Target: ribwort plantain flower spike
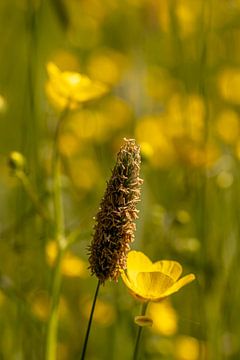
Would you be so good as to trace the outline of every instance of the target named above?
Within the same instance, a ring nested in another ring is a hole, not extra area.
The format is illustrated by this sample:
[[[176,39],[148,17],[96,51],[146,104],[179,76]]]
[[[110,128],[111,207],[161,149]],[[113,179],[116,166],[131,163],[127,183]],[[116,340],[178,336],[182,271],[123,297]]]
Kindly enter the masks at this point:
[[[100,204],[100,208],[95,219],[96,223],[94,227],[95,232],[89,250],[90,255],[89,258],[91,273],[96,275],[102,284],[109,279],[116,281],[121,273],[126,267],[126,263],[127,253],[130,249],[130,245],[134,240],[134,232],[136,228],[135,221],[138,217],[138,211],[135,206],[140,200],[140,187],[143,181],[139,176],[141,159],[140,156],[140,148],[133,139],[124,139],[124,143],[117,156],[117,160],[110,179],[107,184],[107,187],[103,198]]]

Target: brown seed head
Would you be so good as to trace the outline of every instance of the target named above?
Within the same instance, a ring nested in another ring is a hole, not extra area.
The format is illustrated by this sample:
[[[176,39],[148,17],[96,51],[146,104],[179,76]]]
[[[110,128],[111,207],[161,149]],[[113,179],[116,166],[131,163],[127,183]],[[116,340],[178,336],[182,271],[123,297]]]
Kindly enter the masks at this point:
[[[135,140],[129,139],[124,139],[125,143],[121,148],[117,156],[117,160],[103,198],[101,202],[99,211],[95,218],[96,222],[94,228],[95,232],[89,250],[90,255],[89,258],[91,273],[96,275],[102,284],[108,279],[116,280],[122,270],[126,268],[126,255],[130,248],[129,244],[134,241],[135,221],[138,216],[138,211],[135,206],[140,199],[140,186],[143,181],[139,177],[140,165],[141,161],[140,154],[140,148],[135,144]]]

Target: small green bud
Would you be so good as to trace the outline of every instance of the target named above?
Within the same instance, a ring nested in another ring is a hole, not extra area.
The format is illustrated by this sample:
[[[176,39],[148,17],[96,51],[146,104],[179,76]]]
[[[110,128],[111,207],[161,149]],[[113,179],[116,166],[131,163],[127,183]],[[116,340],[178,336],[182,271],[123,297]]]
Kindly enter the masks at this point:
[[[26,161],[24,157],[21,153],[14,151],[12,152],[11,152],[8,158],[8,164],[10,168],[14,171],[24,171],[25,169]]]
[[[187,211],[183,210],[179,210],[176,214],[176,216],[175,220],[177,223],[181,225],[185,225],[190,222],[191,218],[189,213]]]
[[[143,315],[139,315],[141,316],[135,316],[134,321],[137,325],[143,327],[147,326],[149,327],[153,325],[153,321],[150,317]]]

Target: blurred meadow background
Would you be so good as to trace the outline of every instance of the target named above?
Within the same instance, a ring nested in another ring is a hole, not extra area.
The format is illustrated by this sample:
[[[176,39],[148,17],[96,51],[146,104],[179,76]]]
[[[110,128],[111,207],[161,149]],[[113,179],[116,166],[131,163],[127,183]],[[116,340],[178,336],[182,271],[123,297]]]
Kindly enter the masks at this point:
[[[95,216],[118,151],[124,138],[134,138],[141,147],[142,162],[141,175],[144,181],[135,241],[131,248],[145,252],[153,261],[164,259],[178,260],[183,266],[184,273],[193,272],[198,279],[164,302],[150,305],[149,310],[155,325],[144,330],[139,359],[194,360],[240,360],[240,273],[239,269],[240,253],[239,239],[240,233],[239,209],[240,203],[240,0],[228,0],[1,0],[0,5],[0,297],[0,359],[8,360],[45,359],[46,333],[50,310],[52,280],[57,250],[51,227],[38,210],[27,193],[24,185],[10,170],[7,160],[11,151],[21,152],[26,160],[26,171],[32,198],[40,202],[40,210],[52,212],[52,191],[51,162],[55,129],[62,110],[60,99],[52,97],[48,86],[51,63],[60,71],[78,72],[108,86],[109,90],[104,96],[68,111],[66,124],[60,134],[58,148],[62,161],[62,185],[66,232],[74,235],[74,240],[68,248],[63,260],[57,350],[57,360],[79,359],[97,279],[89,274],[87,248],[91,241]],[[108,282],[101,287],[92,326],[86,358],[90,360],[116,360],[131,359],[137,327],[133,320],[140,311],[140,304],[130,296],[121,279],[117,282]]]

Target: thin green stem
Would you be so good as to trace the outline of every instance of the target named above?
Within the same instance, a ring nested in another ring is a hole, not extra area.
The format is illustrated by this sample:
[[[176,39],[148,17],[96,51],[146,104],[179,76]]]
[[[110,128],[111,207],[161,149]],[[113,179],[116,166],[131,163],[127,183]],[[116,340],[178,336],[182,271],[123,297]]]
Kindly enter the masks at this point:
[[[100,281],[98,281],[98,282],[95,293],[93,301],[90,315],[88,323],[88,325],[85,337],[82,353],[81,358],[81,360],[84,360],[85,358],[86,351],[88,342],[89,336],[90,331],[93,317],[94,312],[97,298],[100,286]]]
[[[62,196],[61,173],[61,161],[58,149],[58,141],[62,126],[67,115],[69,110],[68,105],[63,111],[58,121],[55,133],[54,139],[52,161],[53,185],[53,197],[54,205],[55,225],[56,223],[55,230],[56,228],[55,234],[56,238],[59,248],[66,247],[66,243],[64,225],[64,214],[62,202]]]
[[[58,248],[58,254],[54,270],[53,277],[51,296],[51,310],[50,314],[47,328],[46,351],[46,360],[56,360],[57,340],[58,323],[59,313],[59,303],[62,279],[61,268],[63,256],[67,245],[66,242],[65,234],[64,215],[62,199],[61,172],[61,161],[58,150],[58,141],[61,128],[63,122],[69,109],[65,109],[60,118],[57,126],[54,139],[53,152],[52,168],[53,174],[53,200],[54,208],[55,230],[55,238],[57,242]]]
[[[58,121],[55,132],[53,146],[52,165],[52,170],[53,174],[55,174],[54,169],[56,166],[58,162],[59,157],[58,146],[58,142],[60,133],[62,129],[63,124],[69,112],[69,105],[67,105],[62,112]]]
[[[142,328],[144,327],[140,326],[138,327],[138,331],[135,344],[134,352],[133,356],[133,360],[137,360],[138,356],[140,340],[141,340],[142,330]],[[142,305],[142,310],[141,314],[143,317],[146,313],[147,308],[148,304],[148,302],[144,302]]]
[[[64,250],[60,247],[56,262],[55,269],[53,277],[52,292],[52,296],[51,311],[48,324],[47,332],[46,355],[46,360],[52,360],[56,359],[57,337],[58,320],[59,314],[59,302],[61,286],[61,267],[62,259],[64,254]]]

